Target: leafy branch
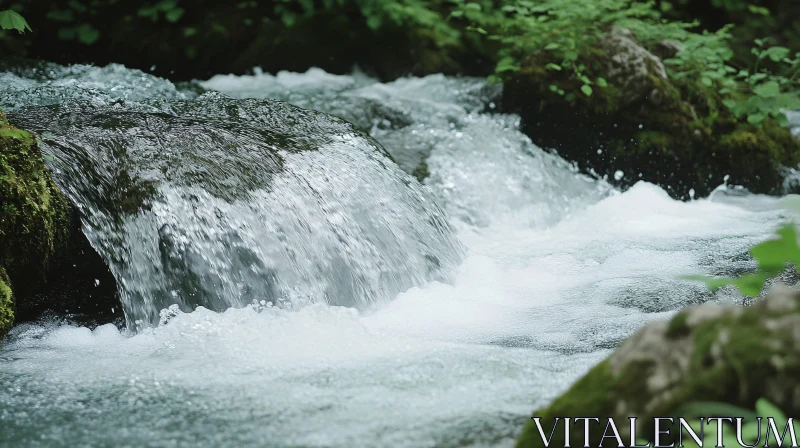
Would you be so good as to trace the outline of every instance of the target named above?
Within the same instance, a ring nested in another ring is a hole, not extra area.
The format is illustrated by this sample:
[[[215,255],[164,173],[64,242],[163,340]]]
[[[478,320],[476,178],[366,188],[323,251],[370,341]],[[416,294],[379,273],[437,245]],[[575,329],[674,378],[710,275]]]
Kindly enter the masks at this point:
[[[32,31],[26,20],[18,13],[12,10],[7,10],[3,11],[0,11],[0,29],[9,30],[17,30],[21,35],[26,31]]]
[[[737,278],[712,278],[704,276],[685,276],[684,279],[701,281],[707,285],[714,292],[724,286],[731,285],[735,286],[745,295],[756,298],[761,292],[766,281],[779,275],[786,269],[788,262],[800,267],[800,247],[798,243],[795,225],[791,222],[777,230],[777,238],[763,242],[751,248],[750,253],[757,262],[758,268],[756,272]]]

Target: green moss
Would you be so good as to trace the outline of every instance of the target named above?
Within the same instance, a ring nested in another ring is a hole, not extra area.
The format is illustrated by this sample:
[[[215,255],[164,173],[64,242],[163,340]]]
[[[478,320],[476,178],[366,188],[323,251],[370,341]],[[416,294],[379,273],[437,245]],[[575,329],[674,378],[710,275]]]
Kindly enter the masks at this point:
[[[609,416],[613,410],[612,392],[615,382],[607,360],[595,367],[585,376],[573,385],[567,392],[557,399],[547,408],[534,412],[534,417],[540,417],[543,428],[550,428],[556,418],[562,418],[570,416]],[[517,448],[544,447],[534,422],[529,420],[516,444]],[[553,435],[551,446],[564,446],[564,430],[556,430]],[[582,428],[576,425],[572,427],[571,440],[583,440]]]
[[[0,339],[5,336],[13,324],[14,320],[14,305],[12,291],[9,285],[9,279],[4,269],[0,266]]]
[[[687,313],[682,312],[679,313],[670,320],[666,335],[667,337],[673,339],[688,335],[691,330],[687,322]]]
[[[548,407],[533,413],[550,427],[553,417],[597,417],[601,419],[600,429],[604,426],[603,418],[614,417],[624,440],[629,436],[621,424],[633,416],[641,418],[641,422],[652,422],[652,416],[671,416],[681,405],[691,401],[716,401],[729,403],[751,409],[758,398],[765,397],[787,411],[789,415],[800,413],[800,405],[792,398],[800,377],[800,358],[793,329],[800,321],[800,310],[770,309],[762,302],[755,306],[727,312],[691,325],[688,318],[692,310],[683,311],[672,318],[665,328],[662,341],[653,340],[651,344],[674,344],[673,350],[690,347],[680,378],[670,377],[669,383],[653,386],[654,369],[659,368],[646,352],[648,345],[638,345],[637,352],[616,353],[593,369]],[[543,447],[534,423],[528,422],[516,447]],[[600,446],[602,431],[593,431],[591,446]],[[583,440],[582,428],[573,428],[570,440]],[[646,425],[636,432],[641,437],[649,436],[653,428]],[[554,446],[563,446],[563,431],[556,431]],[[665,380],[662,372],[656,384]]]
[[[412,175],[417,178],[422,183],[426,178],[430,176],[430,174],[426,160],[422,160],[415,170],[413,171]]]
[[[70,210],[68,202],[56,186],[45,164],[40,150],[33,136],[8,124],[4,117],[0,117],[0,266],[3,270],[3,288],[9,290],[6,295],[10,298],[10,289],[22,282],[40,282],[44,280],[45,270],[56,249],[64,243],[69,232]],[[9,298],[4,303],[0,299],[0,334],[14,316],[12,303]]]

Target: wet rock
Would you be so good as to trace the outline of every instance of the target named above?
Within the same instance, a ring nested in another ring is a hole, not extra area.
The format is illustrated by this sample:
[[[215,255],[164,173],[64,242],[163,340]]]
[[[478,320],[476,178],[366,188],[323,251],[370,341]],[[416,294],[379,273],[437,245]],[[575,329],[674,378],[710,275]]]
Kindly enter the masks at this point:
[[[708,304],[683,310],[670,320],[651,323],[630,337],[607,359],[592,370],[549,406],[534,413],[550,426],[553,417],[599,417],[603,428],[608,417],[613,417],[624,441],[629,439],[628,417],[638,417],[637,436],[649,436],[652,432],[652,418],[672,415],[680,405],[692,401],[716,401],[729,403],[751,409],[759,398],[767,398],[791,415],[800,414],[800,292],[778,285],[762,300],[750,307],[724,306]],[[536,427],[529,422],[518,442],[518,448],[543,446]],[[591,432],[591,446],[600,446],[602,430]],[[576,425],[571,436],[572,440],[583,440],[582,428]],[[556,432],[553,446],[563,446],[563,431]]]
[[[661,60],[635,41],[630,30],[615,27],[601,42],[601,46],[608,55],[605,69],[609,80],[615,84],[621,91],[621,105],[628,105],[643,99],[652,92],[660,90],[660,86],[656,79],[667,80],[666,70]]]

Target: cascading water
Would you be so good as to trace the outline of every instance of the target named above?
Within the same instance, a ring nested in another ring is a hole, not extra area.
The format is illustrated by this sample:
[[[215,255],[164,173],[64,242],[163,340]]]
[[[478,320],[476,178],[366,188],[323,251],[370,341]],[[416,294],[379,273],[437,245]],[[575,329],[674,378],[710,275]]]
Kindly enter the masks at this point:
[[[92,103],[78,102],[34,108],[14,108],[9,115],[18,125],[40,134],[44,152],[52,157],[57,181],[82,211],[86,235],[108,263],[117,279],[128,322],[138,325],[158,322],[159,311],[177,303],[183,311],[202,306],[219,311],[262,301],[294,307],[315,302],[361,308],[386,301],[410,287],[433,279],[447,280],[460,259],[460,248],[446,219],[427,192],[395,166],[367,136],[340,119],[270,100],[234,100],[211,92],[192,101],[178,100],[128,104],[103,98]],[[42,104],[41,86],[28,86],[22,81],[12,104]],[[80,85],[95,78],[93,71],[69,70],[68,75]],[[123,85],[114,94],[137,97],[123,93],[131,87]],[[45,86],[46,95],[57,96],[52,85]]]
[[[93,329],[49,321],[18,326],[0,348],[0,446],[367,446],[416,447],[511,446],[531,410],[552,398],[636,328],[694,302],[742,300],[733,290],[711,295],[702,286],[680,280],[680,274],[731,274],[752,267],[745,249],[771,232],[786,199],[766,198],[721,187],[711,198],[684,203],[671,200],[660,188],[642,183],[623,193],[578,173],[569,163],[534,146],[517,128],[518,117],[492,113],[496,89],[478,80],[433,76],[380,83],[361,75],[335,76],[316,70],[303,74],[216,76],[201,85],[229,96],[176,89],[170,82],[114,65],[1,74],[0,106],[11,110],[12,120],[39,133],[59,183],[83,211],[85,232],[114,269],[130,316],[155,324],[156,312],[174,303],[183,307],[162,313],[163,323],[126,336],[110,324]],[[268,100],[276,99],[345,117],[370,133],[398,163],[391,163],[369,137],[340,120]],[[400,169],[424,179],[424,187]]]

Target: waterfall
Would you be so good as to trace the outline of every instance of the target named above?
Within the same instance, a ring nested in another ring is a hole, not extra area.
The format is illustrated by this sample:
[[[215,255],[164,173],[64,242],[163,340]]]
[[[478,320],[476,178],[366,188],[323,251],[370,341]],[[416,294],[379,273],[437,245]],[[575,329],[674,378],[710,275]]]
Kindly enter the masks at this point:
[[[18,125],[38,134],[59,186],[80,209],[85,235],[108,263],[118,283],[126,317],[131,328],[157,324],[162,310],[174,305],[187,312],[199,306],[221,311],[257,302],[292,308],[314,303],[365,308],[388,301],[402,291],[431,280],[449,280],[463,253],[450,225],[431,193],[398,167],[371,137],[339,118],[272,100],[237,100],[212,92],[188,101],[165,80],[125,71],[124,76],[139,75],[139,82],[120,82],[88,101],[85,97],[120,69],[113,67],[100,76],[97,69],[69,69],[42,82],[22,77],[6,80],[16,88],[6,91],[3,103],[11,105],[10,118]],[[151,90],[160,97],[145,99],[142,90]]]

